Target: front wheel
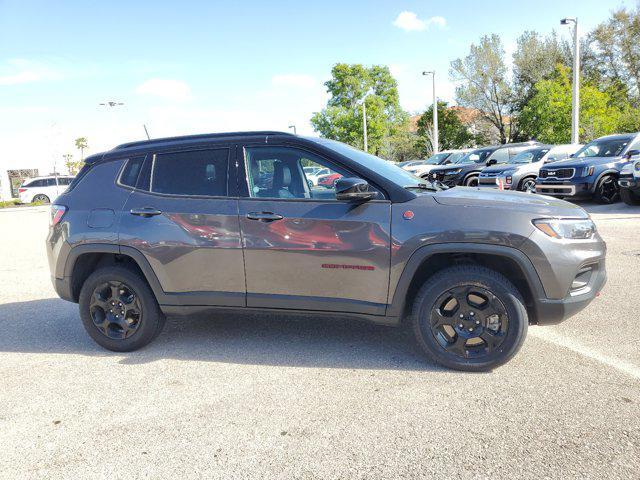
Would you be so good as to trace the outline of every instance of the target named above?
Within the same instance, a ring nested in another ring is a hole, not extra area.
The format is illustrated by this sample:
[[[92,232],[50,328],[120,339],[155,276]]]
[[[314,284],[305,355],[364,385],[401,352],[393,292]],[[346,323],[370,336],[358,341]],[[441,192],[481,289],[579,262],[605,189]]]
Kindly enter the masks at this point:
[[[48,196],[43,194],[38,194],[34,196],[32,203],[39,202],[46,203],[50,203],[50,200]]]
[[[479,183],[477,175],[474,175],[467,177],[464,182],[464,185],[470,187],[477,187]]]
[[[525,178],[522,182],[520,187],[520,191],[525,192],[530,192],[535,193],[536,178],[532,177],[528,177],[530,178]]]
[[[472,265],[464,265],[445,269],[427,280],[419,291],[414,303],[412,313],[413,330],[418,343],[426,355],[436,362],[453,369],[468,371],[485,371],[493,369],[509,361],[518,351],[524,342],[528,326],[528,317],[522,296],[512,283],[504,276],[488,268]]]
[[[616,178],[610,174],[601,179],[596,187],[593,198],[597,203],[604,204],[611,204],[617,202],[619,199],[619,189]]]
[[[121,266],[112,266],[98,269],[88,277],[81,289],[79,300],[80,316],[85,329],[95,342],[109,350],[123,352],[136,350],[150,343],[163,329],[165,318],[159,307],[154,294],[144,279],[131,269]]]
[[[625,204],[633,206],[640,206],[640,195],[636,194],[631,190],[627,188],[620,188],[620,194],[621,198]]]

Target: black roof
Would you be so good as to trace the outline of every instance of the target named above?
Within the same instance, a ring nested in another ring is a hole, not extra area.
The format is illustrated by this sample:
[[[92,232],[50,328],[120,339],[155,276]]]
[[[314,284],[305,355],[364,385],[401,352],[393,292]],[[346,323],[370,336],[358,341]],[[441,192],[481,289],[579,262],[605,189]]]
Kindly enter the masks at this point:
[[[144,147],[152,145],[172,143],[193,140],[210,140],[222,138],[237,137],[270,136],[278,135],[293,136],[293,134],[287,132],[271,131],[250,131],[246,132],[236,132],[214,133],[201,134],[181,136],[168,137],[130,142],[118,145],[112,150],[119,150],[136,147]]]

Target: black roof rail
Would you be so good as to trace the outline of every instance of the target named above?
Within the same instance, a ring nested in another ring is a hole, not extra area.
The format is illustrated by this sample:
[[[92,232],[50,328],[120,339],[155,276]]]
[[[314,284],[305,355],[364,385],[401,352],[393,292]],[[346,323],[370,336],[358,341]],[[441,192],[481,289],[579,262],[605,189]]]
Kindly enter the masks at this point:
[[[245,132],[235,132],[213,133],[189,135],[181,136],[167,137],[145,140],[129,142],[118,145],[112,149],[115,150],[119,150],[128,148],[155,144],[159,144],[185,140],[203,140],[221,138],[252,136],[265,136],[276,135],[295,136],[289,132],[273,131],[247,131]]]

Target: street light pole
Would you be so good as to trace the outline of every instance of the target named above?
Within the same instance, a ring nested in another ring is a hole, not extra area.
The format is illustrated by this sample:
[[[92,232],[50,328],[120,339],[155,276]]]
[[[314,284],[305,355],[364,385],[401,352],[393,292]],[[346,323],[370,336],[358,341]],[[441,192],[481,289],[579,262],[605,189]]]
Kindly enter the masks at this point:
[[[579,78],[580,70],[579,39],[578,26],[578,20],[576,16],[575,18],[565,18],[561,20],[561,25],[568,25],[570,22],[574,24],[573,38],[574,44],[573,81],[572,104],[572,122],[571,141],[575,144],[579,143],[579,118],[580,100],[579,98],[580,82]]]
[[[366,106],[366,97],[365,95],[363,102],[363,134],[364,150],[367,154],[368,152],[368,148],[367,127]]]
[[[437,100],[436,94],[435,71],[424,71],[421,75],[432,75],[433,85],[433,136],[432,140],[433,146],[433,154],[438,153],[439,149],[438,128]]]

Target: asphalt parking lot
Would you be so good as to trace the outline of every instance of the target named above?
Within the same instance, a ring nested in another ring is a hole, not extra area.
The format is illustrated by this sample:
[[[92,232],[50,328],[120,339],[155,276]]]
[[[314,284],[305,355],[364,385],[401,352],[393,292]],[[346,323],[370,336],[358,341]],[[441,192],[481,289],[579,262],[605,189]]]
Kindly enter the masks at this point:
[[[424,360],[403,331],[340,320],[311,322],[267,316],[221,317],[209,320],[170,321],[156,342],[139,352],[118,355],[98,348],[83,331],[75,305],[58,299],[51,288],[43,243],[49,218],[46,207],[0,211],[0,477],[5,478],[382,478],[639,478],[640,458],[640,209],[619,205],[612,207],[587,205],[608,245],[609,281],[601,296],[579,315],[556,327],[532,327],[522,350],[511,363],[489,374],[469,374],[445,370]]]

